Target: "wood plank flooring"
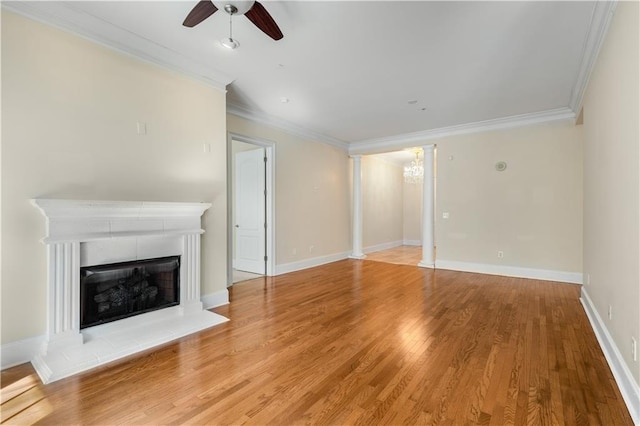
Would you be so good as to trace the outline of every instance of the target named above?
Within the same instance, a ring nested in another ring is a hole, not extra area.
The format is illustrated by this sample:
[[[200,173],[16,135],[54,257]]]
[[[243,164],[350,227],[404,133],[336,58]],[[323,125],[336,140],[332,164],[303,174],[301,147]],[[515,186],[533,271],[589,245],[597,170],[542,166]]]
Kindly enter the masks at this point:
[[[215,310],[231,319],[229,322],[104,367],[45,386],[38,382],[29,363],[2,372],[2,422],[10,424],[272,424],[276,425],[463,424],[562,424],[627,425],[633,424],[579,301],[579,287],[574,285],[429,269],[356,260],[346,260],[273,278],[262,278],[238,284],[231,289],[231,304]]]
[[[365,260],[377,261],[381,262],[397,264],[401,264],[415,266],[422,260],[422,246],[400,246],[389,249],[371,253],[368,253]]]

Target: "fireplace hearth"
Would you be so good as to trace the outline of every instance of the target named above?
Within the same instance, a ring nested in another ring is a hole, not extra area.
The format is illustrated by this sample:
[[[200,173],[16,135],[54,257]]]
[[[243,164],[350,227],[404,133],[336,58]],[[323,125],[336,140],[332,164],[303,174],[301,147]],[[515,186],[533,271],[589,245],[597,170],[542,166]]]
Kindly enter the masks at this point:
[[[180,257],[175,256],[161,258],[93,266],[82,267],[80,273],[80,329],[98,325],[179,304],[179,279]]]

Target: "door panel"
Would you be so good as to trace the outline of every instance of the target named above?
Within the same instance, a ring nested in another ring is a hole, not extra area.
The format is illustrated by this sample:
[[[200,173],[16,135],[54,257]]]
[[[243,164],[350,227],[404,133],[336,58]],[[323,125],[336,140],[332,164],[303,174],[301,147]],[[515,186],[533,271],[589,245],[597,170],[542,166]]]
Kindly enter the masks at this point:
[[[265,274],[265,192],[264,149],[257,149],[249,151],[238,152],[235,157],[236,202],[235,215],[236,238],[235,243],[235,268],[239,270],[261,274]]]

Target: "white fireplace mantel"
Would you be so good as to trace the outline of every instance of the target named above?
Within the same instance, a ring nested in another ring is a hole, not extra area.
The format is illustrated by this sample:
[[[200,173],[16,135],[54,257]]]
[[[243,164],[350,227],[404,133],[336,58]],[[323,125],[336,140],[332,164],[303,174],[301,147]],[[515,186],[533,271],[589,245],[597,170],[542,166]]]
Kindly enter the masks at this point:
[[[46,218],[46,234],[42,241],[47,247],[47,264],[48,268],[47,327],[46,339],[41,351],[32,362],[43,382],[48,383],[218,324],[228,319],[204,309],[200,298],[200,251],[201,217],[211,204],[204,203],[60,200],[56,199],[35,199],[31,201]],[[176,255],[181,257],[180,278],[180,305],[143,314],[106,324],[80,330],[80,267]]]
[[[200,218],[211,205],[207,203],[141,202],[85,201],[77,200],[33,199],[33,204],[38,207],[47,219],[47,236],[43,239],[44,243],[70,242],[77,241],[83,242],[103,239],[169,235],[200,234],[204,232],[200,226]]]

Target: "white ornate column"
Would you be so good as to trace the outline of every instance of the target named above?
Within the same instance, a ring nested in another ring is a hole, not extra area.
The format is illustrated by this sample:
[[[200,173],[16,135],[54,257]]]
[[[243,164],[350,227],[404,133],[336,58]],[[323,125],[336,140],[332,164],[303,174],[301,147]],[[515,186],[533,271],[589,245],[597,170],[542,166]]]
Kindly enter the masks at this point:
[[[362,221],[362,196],[361,181],[362,177],[361,170],[361,155],[352,155],[353,163],[353,204],[352,237],[352,253],[349,257],[353,259],[363,259],[366,257],[363,252],[362,245],[363,224]]]
[[[422,243],[422,260],[418,263],[418,267],[435,268],[434,251],[434,153],[435,145],[423,146],[424,158],[423,201],[422,230],[423,228]]]
[[[183,251],[181,265],[181,285],[180,306],[184,314],[195,313],[202,311],[203,307],[200,297],[200,234],[188,234],[183,237]]]
[[[61,242],[47,244],[48,268],[48,293],[47,336],[43,350],[44,354],[49,351],[76,345],[82,345],[84,336],[80,333],[79,308],[80,298],[79,294],[80,282],[79,274],[80,268],[80,242]]]

